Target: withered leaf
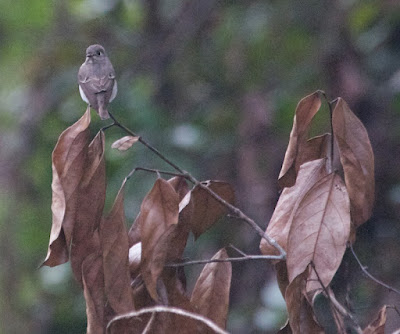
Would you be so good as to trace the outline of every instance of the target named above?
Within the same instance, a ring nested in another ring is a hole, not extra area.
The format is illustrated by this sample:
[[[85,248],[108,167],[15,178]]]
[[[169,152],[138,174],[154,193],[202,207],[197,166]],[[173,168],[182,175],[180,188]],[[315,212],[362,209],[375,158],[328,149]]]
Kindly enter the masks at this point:
[[[126,180],[125,179],[118,193],[111,211],[107,217],[102,220],[100,228],[100,236],[102,244],[104,276],[104,285],[106,298],[111,309],[117,314],[127,312],[133,310],[133,302],[131,292],[129,271],[128,262],[128,256],[129,248],[127,231],[125,226],[124,199],[123,193]]]
[[[199,186],[195,186],[186,196],[190,196],[190,200],[193,204],[193,209],[192,218],[190,222],[191,229],[196,239],[224,215],[228,212],[228,209],[214,198],[205,190]],[[235,199],[234,190],[232,186],[228,183],[220,181],[206,181],[202,183],[213,191],[228,203],[233,204]],[[185,203],[185,198],[181,200]]]
[[[142,216],[140,212],[139,213],[135,219],[135,220],[131,226],[128,233],[129,245],[131,247],[137,243],[141,242],[141,224],[140,220],[141,222]]]
[[[333,117],[332,122],[334,134],[337,141],[340,153],[340,160],[343,167],[347,190],[349,194],[351,206],[351,214],[353,223],[358,226],[368,220],[371,215],[374,201],[374,190],[375,186],[374,173],[374,156],[368,134],[363,124],[354,114],[343,99],[339,98],[333,112]]]
[[[318,181],[306,194],[301,200],[295,212],[289,234],[287,250],[287,263],[289,282],[291,282],[299,275],[304,272],[312,260],[321,280],[320,284],[313,270],[307,284],[307,291],[321,290],[321,282],[325,287],[330,283],[337,269],[341,262],[346,246],[350,231],[350,214],[349,201],[346,189],[340,177],[335,173],[331,173]]]
[[[165,264],[167,252],[170,245],[171,238],[178,222],[179,211],[179,196],[171,185],[160,177],[156,181],[152,189],[146,196],[141,205],[141,216],[140,224],[142,247],[142,257],[141,270],[145,284],[150,294],[154,300],[158,300],[157,283]]]
[[[168,262],[175,261],[181,259],[183,253],[186,245],[190,230],[190,220],[192,216],[193,212],[193,203],[189,203],[184,210],[179,209],[179,216],[178,223],[175,230],[172,233],[170,245],[168,249],[166,258]],[[184,178],[182,177],[175,177],[167,181],[174,187],[174,188],[178,195],[180,201],[179,206],[181,209],[181,204],[186,195],[189,191],[189,188]]]
[[[298,170],[301,164],[305,162],[303,158],[300,162],[301,156],[301,152],[306,143],[311,122],[312,119],[318,111],[321,105],[320,92],[317,91],[305,97],[298,103],[295,114],[292,129],[290,135],[289,143],[286,151],[282,167],[279,175],[278,182],[281,187],[292,187],[295,183]]]
[[[301,153],[298,157],[297,161],[298,165],[296,163],[296,174],[300,170],[302,164],[306,162],[323,158],[327,157],[330,150],[330,145],[332,137],[330,133],[325,133],[325,134],[308,139],[301,151]]]
[[[134,144],[139,140],[139,137],[137,136],[125,136],[115,141],[111,146],[111,148],[114,148],[119,150],[120,151],[125,151],[129,149]]]
[[[229,304],[229,296],[232,273],[232,267],[230,262],[214,263],[208,263],[203,269],[194,287],[191,298],[191,303],[199,313],[215,322],[219,327],[224,328],[226,327],[226,323]],[[228,258],[227,251],[223,248],[214,255],[213,259],[224,259]]]
[[[375,319],[363,330],[363,334],[384,334],[385,332],[385,327],[387,314],[386,313],[387,307],[385,304],[380,310]]]
[[[283,189],[271,219],[265,232],[271,237],[287,252],[287,241],[292,222],[300,201],[311,187],[322,178],[327,175],[326,168],[326,159],[320,159],[304,163],[300,168],[299,173],[295,185],[289,188]],[[264,239],[262,239],[260,245],[260,250],[263,255],[279,255],[278,250]]]
[[[75,211],[77,200],[77,190],[84,172],[84,166],[87,154],[90,133],[88,128],[90,123],[90,108],[88,108],[83,116],[75,123],[64,131],[60,136],[52,154],[52,169],[53,173],[52,188],[52,225],[49,243],[48,252],[43,264],[52,267],[67,262],[69,258],[69,248],[71,241],[73,228],[75,220]]]
[[[309,275],[309,267],[304,272],[296,276],[289,285],[286,290],[285,297],[289,318],[290,327],[293,334],[311,333],[315,334],[319,333],[323,333],[323,330],[313,317],[313,312],[312,308],[305,298],[305,289],[307,278]]]
[[[104,333],[104,329],[106,324],[104,310],[105,300],[104,287],[103,264],[101,251],[96,253],[93,253],[87,257],[82,264],[82,277],[83,281],[84,295],[86,302],[87,324],[87,334],[99,334]]]
[[[286,289],[289,284],[289,282],[287,270],[286,261],[280,261],[275,264],[275,267],[278,285],[283,297],[285,298],[285,295]]]
[[[106,192],[106,177],[104,153],[104,143],[105,141],[104,134],[101,130],[95,137],[89,145],[88,150],[87,157],[83,166],[84,172],[77,190],[77,199],[78,203],[75,212],[75,223],[72,235],[72,241],[70,253],[71,265],[75,278],[81,283],[82,267],[82,263],[87,256],[95,251],[97,246],[92,241],[92,236],[95,230],[99,227],[104,207]]]

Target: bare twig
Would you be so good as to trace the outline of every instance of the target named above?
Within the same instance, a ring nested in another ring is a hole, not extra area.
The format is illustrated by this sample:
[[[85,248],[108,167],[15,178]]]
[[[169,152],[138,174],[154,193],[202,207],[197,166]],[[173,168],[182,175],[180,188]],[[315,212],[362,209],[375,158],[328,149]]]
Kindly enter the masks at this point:
[[[146,326],[141,334],[146,334],[150,333],[151,327],[155,320],[156,313],[154,313],[156,312],[152,313],[151,317],[146,325]]]
[[[147,168],[143,167],[137,167],[133,169],[132,169],[130,173],[128,174],[127,179],[128,179],[137,171],[144,171],[152,173],[161,174],[172,176],[178,176],[182,177],[187,178],[187,176],[180,173],[176,173],[167,171],[163,171],[156,169]]]
[[[202,264],[206,264],[216,262],[236,262],[252,260],[280,260],[283,258],[279,255],[246,255],[242,257],[227,258],[223,259],[218,259],[196,260],[188,261],[177,263],[169,263],[164,266],[168,267],[178,267],[191,265]]]
[[[278,250],[280,254],[278,260],[282,260],[286,258],[286,253],[284,249],[272,238],[265,233],[252,219],[245,214],[238,208],[234,206],[226,201],[216,193],[204,184],[199,181],[189,173],[181,168],[166,157],[154,147],[145,141],[142,137],[138,135],[122,124],[109,112],[111,118],[114,122],[114,125],[120,128],[130,135],[135,136],[139,138],[138,140],[149,149],[165,162],[171,166],[183,176],[189,180],[194,184],[205,190],[210,195],[220,203],[226,207],[232,213],[238,218],[242,220],[252,227],[257,233],[261,238],[263,238],[270,244]]]
[[[247,256],[248,255],[236,247],[232,244],[230,244],[229,247],[233,249],[241,255],[243,256]]]
[[[201,315],[180,309],[180,308],[160,306],[153,306],[155,307],[144,308],[138,311],[129,312],[121,315],[117,316],[110,321],[107,326],[107,332],[108,332],[113,323],[119,320],[125,319],[129,319],[133,317],[137,317],[149,313],[172,313],[184,316],[193,319],[197,320],[203,323],[210,328],[216,333],[221,334],[230,334],[218,326],[211,320]]]
[[[387,284],[376,278],[366,270],[367,267],[363,266],[361,262],[355,252],[351,243],[350,242],[349,247],[353,255],[360,267],[364,274],[372,280],[378,284],[382,285],[390,291],[392,291],[400,295],[400,291],[394,288]]]

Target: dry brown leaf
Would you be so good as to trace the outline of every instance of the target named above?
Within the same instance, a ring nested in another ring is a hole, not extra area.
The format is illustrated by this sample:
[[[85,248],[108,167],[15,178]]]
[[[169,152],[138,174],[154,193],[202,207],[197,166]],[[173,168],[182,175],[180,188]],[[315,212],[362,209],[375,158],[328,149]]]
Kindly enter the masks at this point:
[[[82,263],[88,255],[96,251],[98,246],[92,242],[92,236],[95,230],[97,230],[100,224],[104,206],[106,193],[106,177],[104,153],[104,141],[105,143],[104,133],[100,130],[88,147],[87,157],[83,166],[84,172],[77,190],[77,200],[79,204],[76,206],[75,217],[75,223],[72,235],[72,241],[70,253],[71,266],[75,277],[80,283],[82,280]]]
[[[328,157],[328,153],[330,152],[331,134],[326,132],[325,134],[318,136],[312,138],[308,140],[302,148],[301,153],[296,161],[296,174],[300,170],[302,164],[306,162],[319,159]],[[298,161],[298,166],[297,164]]]
[[[275,267],[278,285],[283,297],[285,298],[285,295],[286,289],[289,284],[289,282],[287,270],[286,261],[280,261],[275,264]]]
[[[152,189],[146,196],[141,205],[141,218],[140,223],[142,247],[142,257],[141,270],[145,284],[150,294],[154,300],[158,300],[157,286],[158,280],[163,270],[172,234],[175,229],[178,222],[179,211],[179,196],[171,185],[160,177],[156,181]]]
[[[91,254],[87,257],[82,264],[82,275],[83,279],[84,295],[86,302],[87,324],[87,334],[99,334],[104,333],[104,329],[106,324],[104,308],[105,302],[104,287],[103,264],[102,256],[101,252]]]
[[[301,151],[306,144],[309,130],[312,119],[318,111],[321,105],[320,92],[318,91],[305,97],[298,103],[295,114],[292,129],[290,135],[289,143],[286,151],[285,156],[279,176],[278,180],[280,187],[292,187],[295,183],[298,170],[301,164],[305,162],[305,160],[301,158]]]
[[[323,330],[315,320],[313,316],[313,312],[312,308],[306,299],[304,295],[307,278],[309,275],[309,267],[304,272],[298,275],[289,285],[286,290],[285,297],[289,319],[290,327],[293,334],[313,333],[314,334],[323,333]]]
[[[132,224],[129,230],[128,234],[129,242],[129,246],[131,247],[137,243],[141,242],[141,226],[142,224],[140,222],[142,218],[140,211],[139,213]]]
[[[125,136],[115,141],[111,146],[111,148],[114,148],[119,150],[120,151],[125,151],[129,149],[134,144],[139,140],[139,137],[137,136]]]
[[[385,304],[380,310],[375,319],[363,330],[363,334],[384,334],[385,332],[385,327],[387,314],[386,313],[387,307]]]
[[[228,212],[228,209],[211,196],[207,191],[196,185],[187,196],[190,196],[190,200],[193,204],[193,211],[192,218],[190,221],[191,229],[196,239],[217,221]],[[232,186],[228,183],[220,181],[206,181],[202,183],[213,191],[228,203],[233,204],[235,199],[234,190]],[[181,201],[185,201],[185,197],[184,199]]]
[[[350,214],[349,201],[346,189],[341,178],[335,173],[331,173],[318,181],[306,194],[301,200],[295,212],[289,234],[288,238],[287,263],[289,282],[291,282],[299,275],[304,272],[308,265],[313,262],[321,280],[320,284],[315,276],[315,271],[312,272],[307,285],[307,291],[321,290],[321,284],[322,283],[325,287],[330,283],[340,264],[345,250],[350,231]]]
[[[271,237],[287,252],[287,241],[293,218],[300,201],[310,188],[320,179],[327,175],[326,168],[326,159],[320,159],[304,163],[300,168],[296,182],[296,184],[292,187],[283,189],[271,219],[265,232]],[[263,255],[279,255],[278,250],[264,239],[262,239],[260,245],[260,250]]]
[[[52,225],[47,256],[42,264],[52,267],[67,262],[69,258],[69,248],[71,241],[73,228],[75,220],[75,211],[77,200],[76,192],[81,180],[84,171],[83,167],[86,159],[90,133],[88,128],[90,123],[90,107],[83,116],[75,123],[64,131],[60,136],[52,154],[52,169],[53,173],[52,188]]]
[[[189,203],[184,210],[179,210],[179,218],[178,223],[171,237],[170,245],[168,249],[166,258],[168,262],[172,262],[181,259],[186,245],[190,230],[190,220],[192,216],[193,210],[193,203]],[[179,206],[181,206],[182,201],[189,192],[189,188],[184,178],[182,177],[175,177],[167,181],[174,187],[174,188],[178,195],[180,201]]]
[[[130,279],[128,265],[128,254],[129,248],[127,231],[125,226],[124,199],[123,193],[126,180],[125,179],[118,193],[111,211],[107,217],[103,219],[100,228],[100,236],[102,244],[104,279],[104,285],[105,293],[109,306],[115,314],[124,313],[133,310],[133,302],[131,292]]]
[[[340,158],[344,171],[346,187],[349,194],[351,205],[351,214],[353,223],[358,227],[370,218],[374,201],[374,190],[375,186],[374,171],[374,156],[368,134],[365,128],[361,122],[354,114],[343,99],[339,98],[334,110],[332,119],[334,135],[337,141],[340,153]]]
[[[229,304],[229,297],[232,273],[232,266],[230,262],[214,263],[208,263],[203,269],[196,283],[192,293],[191,300],[192,305],[194,306],[198,313],[210,319],[222,328],[226,328],[226,323]],[[228,258],[227,251],[223,248],[214,255],[213,259],[224,259]],[[206,333],[213,333],[211,331]]]

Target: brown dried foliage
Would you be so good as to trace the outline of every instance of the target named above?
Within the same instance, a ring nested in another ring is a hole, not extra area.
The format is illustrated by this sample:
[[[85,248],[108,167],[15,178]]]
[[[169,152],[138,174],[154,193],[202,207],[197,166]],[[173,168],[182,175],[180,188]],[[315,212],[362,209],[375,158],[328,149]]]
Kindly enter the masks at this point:
[[[197,313],[210,319],[225,329],[228,309],[231,274],[231,263],[213,263],[205,266],[196,286],[192,297],[188,296],[183,268],[166,268],[167,263],[180,262],[191,230],[198,237],[226,213],[225,208],[200,187],[189,188],[183,177],[175,177],[169,180],[158,178],[142,203],[140,212],[128,233],[125,222],[124,199],[125,179],[117,195],[110,213],[103,215],[106,192],[106,167],[104,157],[105,136],[101,130],[90,142],[90,110],[88,109],[83,117],[61,134],[53,153],[53,199],[52,204],[53,220],[48,253],[43,265],[55,266],[70,260],[75,278],[82,285],[86,303],[87,321],[87,333],[106,333],[108,323],[118,316],[155,305],[161,305],[177,307],[188,312]],[[194,333],[215,332],[202,322],[193,318],[171,312],[148,314],[138,317],[127,317],[114,321],[108,329],[109,333],[169,333]],[[218,181],[208,181],[204,183],[228,202],[233,203],[233,191],[229,184]],[[118,149],[128,149],[137,139],[125,137],[113,144]],[[215,258],[222,259],[228,257],[224,249],[216,254]]]
[[[327,289],[341,263],[348,241],[354,241],[355,229],[371,216],[374,193],[374,158],[368,135],[363,125],[341,98],[337,99],[332,115],[332,133],[308,139],[308,133],[312,119],[320,108],[322,93],[318,91],[300,100],[296,110],[291,135],[279,178],[279,184],[284,187],[269,224],[265,232],[277,241],[287,253],[286,260],[276,264],[278,282],[287,305],[291,333],[316,333],[323,330],[314,318],[313,305],[316,296],[320,293],[326,294]],[[260,251],[266,255],[278,255],[277,250],[265,240],[261,240]],[[339,154],[345,180],[333,169],[332,163],[335,153]],[[342,313],[335,311],[335,316],[340,317],[347,313],[341,309]],[[335,145],[332,141],[334,139],[339,152],[330,152]],[[280,332],[288,332],[290,327],[286,326]],[[337,325],[344,322],[340,319],[336,319]]]
[[[105,136],[101,130],[90,142],[90,113],[89,108],[83,117],[61,134],[53,153],[52,211],[53,219],[48,252],[43,265],[55,266],[70,260],[74,275],[84,290],[88,322],[87,333],[212,333],[226,326],[232,270],[225,248],[217,252],[212,259],[221,262],[209,262],[203,269],[190,296],[187,291],[184,267],[172,267],[168,264],[181,262],[190,232],[197,238],[215,224],[229,210],[224,203],[234,204],[234,190],[230,184],[219,181],[196,182],[191,190],[183,176],[165,180],[159,177],[143,200],[139,214],[128,231],[125,224],[124,197],[125,179],[108,216],[103,213],[106,190],[104,151]],[[309,139],[308,134],[313,118],[320,109],[323,92],[317,91],[301,100],[297,106],[289,142],[278,181],[283,190],[266,231],[287,253],[286,259],[275,262],[278,283],[287,305],[290,321],[278,332],[283,333],[324,333],[314,314],[314,299],[321,292],[337,307],[337,302],[329,286],[342,260],[348,241],[354,241],[355,230],[370,217],[374,198],[374,157],[366,129],[341,98],[337,99],[332,115],[332,134],[325,134]],[[386,306],[368,326],[363,333],[383,333],[386,320]],[[113,147],[122,150],[129,149],[139,137],[126,136],[114,143]],[[261,239],[260,248],[263,255],[280,255],[279,251],[265,239]],[[351,314],[342,308],[334,312],[338,329]],[[334,154],[338,154],[343,171],[333,171]],[[174,312],[152,311],[151,306],[175,307]],[[330,152],[336,146],[338,151]]]

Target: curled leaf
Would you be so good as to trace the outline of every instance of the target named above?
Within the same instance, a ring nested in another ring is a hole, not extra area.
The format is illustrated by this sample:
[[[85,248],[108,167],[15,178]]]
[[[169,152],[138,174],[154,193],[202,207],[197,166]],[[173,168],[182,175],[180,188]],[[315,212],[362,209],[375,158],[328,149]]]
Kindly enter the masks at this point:
[[[105,293],[109,306],[115,314],[127,312],[133,309],[133,303],[131,291],[128,261],[129,245],[127,231],[125,226],[124,199],[123,193],[126,180],[125,179],[118,193],[111,211],[107,217],[103,219],[100,228],[100,236],[102,244],[104,279],[104,285]]]
[[[312,306],[307,301],[305,294],[305,289],[307,278],[309,275],[309,267],[304,272],[295,277],[286,289],[285,298],[289,315],[289,320],[291,331],[285,325],[285,331],[290,333],[297,334],[309,333],[322,334],[323,330],[314,318]]]
[[[375,319],[363,330],[363,334],[384,334],[385,332],[385,327],[387,314],[386,313],[387,307],[385,304],[380,310]]]
[[[75,211],[75,224],[73,228],[71,250],[70,249],[71,266],[75,277],[80,283],[82,280],[82,263],[87,256],[97,250],[98,246],[93,243],[93,234],[98,228],[100,224],[104,206],[106,193],[106,177],[104,153],[104,143],[105,141],[104,134],[101,130],[95,137],[89,145],[85,162],[83,168],[84,172],[77,190],[77,203]]]
[[[229,211],[224,205],[219,202],[206,191],[199,186],[195,186],[190,193],[190,200],[193,204],[193,213],[190,222],[191,229],[196,239]],[[203,184],[213,191],[228,203],[233,204],[235,196],[233,188],[229,183],[218,181],[205,181]],[[187,203],[187,199],[183,198],[183,203]]]
[[[87,334],[93,334],[104,333],[105,321],[104,303],[105,299],[103,282],[104,280],[101,252],[91,254],[87,257],[82,264],[82,271],[84,294],[86,303],[87,325]]]
[[[52,225],[47,256],[42,264],[52,267],[67,262],[69,258],[69,247],[71,243],[72,235],[75,219],[78,188],[84,172],[84,167],[87,155],[88,146],[90,133],[88,128],[90,123],[90,108],[88,108],[83,116],[75,123],[64,131],[60,136],[52,154],[52,169],[53,173],[52,188]]]
[[[232,267],[230,262],[224,262],[220,263],[216,262],[212,262],[207,264],[203,269],[197,281],[192,293],[191,300],[192,304],[199,313],[215,322],[219,326],[222,328],[226,328],[226,323],[229,304],[229,297],[232,272]],[[216,253],[212,259],[224,259],[229,258],[225,249],[222,249]]]
[[[343,99],[339,98],[334,110],[333,115],[332,122],[334,134],[338,144],[340,155],[340,159],[344,172],[346,186],[350,197],[352,221],[357,227],[367,221],[371,215],[374,201],[374,190],[375,186],[374,171],[374,156],[368,134],[363,124],[354,114]]]
[[[179,211],[179,196],[171,185],[160,177],[156,181],[152,189],[146,196],[141,205],[141,214],[140,225],[142,247],[141,270],[147,289],[154,300],[158,300],[157,283],[165,264],[167,253],[173,233],[178,222]]]
[[[306,145],[309,130],[312,119],[318,111],[321,105],[320,92],[318,91],[305,97],[298,103],[295,113],[292,130],[291,130],[289,142],[279,176],[278,180],[280,187],[290,187],[294,185],[296,181],[297,173],[301,164],[306,161],[302,158],[302,151]]]
[[[119,150],[120,151],[125,151],[129,149],[134,144],[139,140],[139,137],[137,136],[125,136],[115,141],[111,146],[111,148],[114,148]]]

